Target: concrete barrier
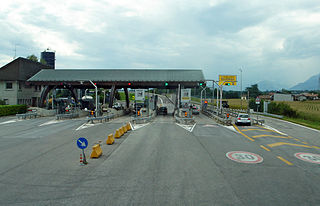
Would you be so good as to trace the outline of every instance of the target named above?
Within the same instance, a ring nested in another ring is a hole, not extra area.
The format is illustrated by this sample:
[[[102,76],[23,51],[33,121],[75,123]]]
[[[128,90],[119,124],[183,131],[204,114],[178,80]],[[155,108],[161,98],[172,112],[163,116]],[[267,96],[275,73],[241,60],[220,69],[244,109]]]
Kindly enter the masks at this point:
[[[113,134],[109,134],[107,140],[106,139],[106,144],[110,145],[114,143],[115,139],[114,140]]]
[[[120,134],[121,137],[124,133],[123,128],[121,127],[119,128]]]
[[[28,116],[30,119],[34,117],[35,118],[39,115],[35,112],[29,112],[31,113],[20,114],[16,114],[16,116],[19,120],[21,118],[22,119],[26,119]]]
[[[92,158],[97,158],[101,156],[102,154],[102,150],[100,146],[100,144],[97,144],[92,147],[92,152],[90,156]]]

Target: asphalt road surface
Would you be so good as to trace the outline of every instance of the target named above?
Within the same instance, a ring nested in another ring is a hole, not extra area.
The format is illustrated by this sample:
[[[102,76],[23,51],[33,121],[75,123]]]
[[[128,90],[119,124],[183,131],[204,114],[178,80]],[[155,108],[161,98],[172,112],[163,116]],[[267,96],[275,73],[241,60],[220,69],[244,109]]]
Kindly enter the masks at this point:
[[[320,205],[320,157],[319,132],[278,120],[266,118],[266,126],[223,126],[201,114],[195,117],[196,125],[184,125],[176,124],[172,116],[157,116],[152,122],[135,126],[134,130],[127,133],[112,145],[105,145],[106,136],[131,120],[126,116],[117,118],[109,122],[87,124],[85,119],[55,121],[54,118],[41,118],[16,121],[15,117],[0,118],[0,205],[260,205]],[[84,166],[79,165],[80,149],[75,145],[78,137],[86,137],[89,142],[89,148],[85,150],[89,164]],[[102,141],[103,155],[97,159],[90,159],[91,146],[100,140]]]

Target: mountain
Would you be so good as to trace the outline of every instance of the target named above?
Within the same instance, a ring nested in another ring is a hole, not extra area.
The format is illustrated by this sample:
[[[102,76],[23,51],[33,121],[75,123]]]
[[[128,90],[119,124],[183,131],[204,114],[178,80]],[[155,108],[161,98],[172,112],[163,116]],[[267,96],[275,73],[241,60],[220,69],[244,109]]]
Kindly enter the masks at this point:
[[[257,83],[260,91],[264,91],[279,90],[288,88],[288,85],[272,80],[264,80]]]
[[[300,83],[290,88],[290,90],[318,90],[320,85],[319,86],[320,82],[320,73],[318,74],[313,76],[309,78],[309,79],[302,83]]]

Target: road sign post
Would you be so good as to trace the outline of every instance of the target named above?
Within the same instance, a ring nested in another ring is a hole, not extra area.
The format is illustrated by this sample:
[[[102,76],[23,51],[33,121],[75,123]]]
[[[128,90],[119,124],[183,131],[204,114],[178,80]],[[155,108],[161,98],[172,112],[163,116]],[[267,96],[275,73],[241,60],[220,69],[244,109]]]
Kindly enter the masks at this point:
[[[82,151],[83,159],[83,164],[88,164],[87,160],[86,162],[86,157],[84,151],[85,147],[86,149],[88,145],[88,143],[87,139],[86,139],[82,137],[81,137],[77,140],[77,143],[78,149],[79,147]]]

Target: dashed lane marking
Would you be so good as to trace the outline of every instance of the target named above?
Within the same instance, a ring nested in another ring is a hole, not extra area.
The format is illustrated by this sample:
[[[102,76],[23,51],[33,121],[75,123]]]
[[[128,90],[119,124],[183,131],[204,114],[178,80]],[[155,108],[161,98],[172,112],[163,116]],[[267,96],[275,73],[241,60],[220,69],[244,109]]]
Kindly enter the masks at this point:
[[[280,138],[287,139],[290,137],[284,136],[272,135],[268,135],[262,134],[264,135],[258,135],[252,136],[253,138],[266,137],[271,137]]]
[[[266,146],[273,147],[285,145],[300,147],[311,148],[316,148],[316,146],[303,145],[299,144],[290,143],[284,142],[279,142],[275,143],[269,144]]]
[[[239,129],[234,123],[233,126],[238,132],[251,141],[253,141],[254,143],[255,140],[245,134],[239,130]]]
[[[280,156],[277,156],[277,158],[289,165],[291,166],[294,164],[289,161]]]
[[[269,151],[271,150],[266,147],[262,145],[260,145],[261,148],[267,151]]]

